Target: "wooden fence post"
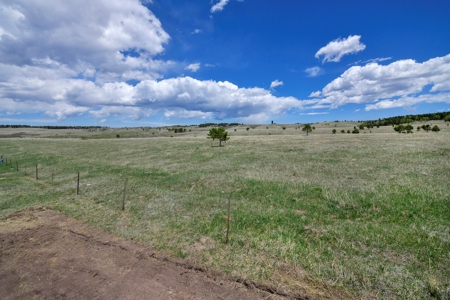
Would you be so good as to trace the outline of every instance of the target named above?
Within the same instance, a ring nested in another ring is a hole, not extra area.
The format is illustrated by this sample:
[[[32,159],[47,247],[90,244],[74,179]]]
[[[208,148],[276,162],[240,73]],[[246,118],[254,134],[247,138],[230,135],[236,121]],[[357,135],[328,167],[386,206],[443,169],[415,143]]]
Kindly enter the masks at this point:
[[[126,188],[127,180],[125,177],[124,186],[124,190],[123,199],[122,206],[122,210],[123,212],[125,208],[126,192]]]
[[[79,193],[79,185],[80,177],[80,173],[78,172],[77,187],[77,196]]]
[[[228,202],[228,210],[227,223],[226,240],[226,244],[228,244],[229,236],[230,219],[230,206],[231,192],[229,193]]]
[[[36,180],[38,180],[38,166],[36,163]]]

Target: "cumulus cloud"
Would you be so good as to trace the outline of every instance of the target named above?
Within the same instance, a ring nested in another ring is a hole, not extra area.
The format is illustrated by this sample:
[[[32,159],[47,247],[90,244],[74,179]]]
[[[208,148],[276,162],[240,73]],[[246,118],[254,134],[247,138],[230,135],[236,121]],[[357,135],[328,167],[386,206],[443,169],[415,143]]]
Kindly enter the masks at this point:
[[[169,40],[169,36],[164,30],[159,20],[137,0],[124,1],[118,0],[105,1],[71,0],[60,2],[48,1],[4,0],[0,5],[0,27],[2,33],[0,43],[0,63],[18,66],[38,67],[56,70],[65,67],[80,75],[85,73],[89,77],[93,76],[92,70],[96,69],[96,75],[111,80],[122,79],[127,80],[131,78],[122,78],[123,74],[129,74],[132,78],[134,73],[139,78],[157,78],[161,76],[158,72],[166,68],[166,63],[158,60],[154,61],[152,57],[164,51],[164,46]],[[130,51],[134,52],[133,56],[127,55]]]
[[[364,66],[354,66],[350,68],[337,78],[325,86],[322,91],[311,94],[311,96],[320,96],[316,105],[323,105],[335,108],[350,103],[362,104],[367,103],[366,110],[393,108],[394,107],[405,107],[424,102],[441,102],[450,103],[450,54],[445,56],[433,58],[421,63],[415,61],[410,59],[396,61],[388,65],[380,65],[376,63],[371,63]]]
[[[320,67],[315,66],[317,67],[314,67],[305,69],[305,73],[306,72],[308,77],[315,77],[320,75],[324,72],[323,71]]]
[[[195,72],[199,70],[200,68],[200,63],[195,63],[188,65],[185,69],[190,71]]]
[[[213,13],[220,11],[222,11],[227,4],[228,4],[229,0],[219,0],[221,1],[217,3],[212,6],[210,12]]]
[[[281,85],[285,84],[281,81],[276,80],[272,82],[270,86],[270,89],[273,89],[279,86],[283,86]]]
[[[340,38],[330,42],[325,46],[320,49],[315,55],[316,59],[317,58],[323,57],[322,63],[329,62],[339,62],[344,55],[356,53],[363,50],[367,47],[359,41],[362,36],[356,35],[346,38],[340,40]]]

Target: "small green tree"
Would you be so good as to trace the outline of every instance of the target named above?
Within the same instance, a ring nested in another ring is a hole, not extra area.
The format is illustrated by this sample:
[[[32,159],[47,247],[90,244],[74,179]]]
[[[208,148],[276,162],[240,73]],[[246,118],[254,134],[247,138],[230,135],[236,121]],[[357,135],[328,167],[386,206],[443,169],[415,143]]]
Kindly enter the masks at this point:
[[[427,133],[430,129],[431,131],[431,126],[428,124],[424,125],[422,125],[422,129],[424,129]]]
[[[306,131],[307,137],[308,135],[309,134],[307,133],[312,132],[312,128],[310,124],[305,124],[303,128],[302,127],[302,131]]]
[[[405,131],[406,129],[407,133],[412,133],[413,129],[414,129],[412,125],[410,124],[409,124],[405,126]]]
[[[223,146],[222,145],[222,141],[226,142],[226,141],[230,139],[230,138],[227,131],[222,127],[217,127],[219,128],[212,127],[207,135],[208,140],[209,139],[212,139],[213,141],[217,139],[219,140],[219,147]]]
[[[434,132],[439,132],[440,130],[440,129],[436,124],[431,130]]]
[[[351,133],[350,130],[347,130],[347,134],[350,134]]]
[[[344,131],[342,128],[341,133],[345,133],[345,129]]]
[[[405,127],[404,126],[400,124],[400,125],[395,126],[394,129],[396,131],[400,133],[404,132],[405,131]]]
[[[352,134],[359,134],[359,130],[355,128],[352,132]]]
[[[336,129],[333,129],[332,132],[334,134],[336,134]]]

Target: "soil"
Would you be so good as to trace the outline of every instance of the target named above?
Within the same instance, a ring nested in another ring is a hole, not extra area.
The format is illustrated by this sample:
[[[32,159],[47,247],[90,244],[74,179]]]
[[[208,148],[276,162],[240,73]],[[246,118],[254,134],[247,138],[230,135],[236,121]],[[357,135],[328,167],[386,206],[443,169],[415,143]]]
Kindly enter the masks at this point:
[[[141,244],[118,237],[97,228],[93,228],[53,210],[43,207],[36,207],[14,213],[0,219],[0,299],[176,299],[282,299],[278,292],[256,286],[244,280],[234,279],[222,274],[192,265],[185,261],[167,257]]]

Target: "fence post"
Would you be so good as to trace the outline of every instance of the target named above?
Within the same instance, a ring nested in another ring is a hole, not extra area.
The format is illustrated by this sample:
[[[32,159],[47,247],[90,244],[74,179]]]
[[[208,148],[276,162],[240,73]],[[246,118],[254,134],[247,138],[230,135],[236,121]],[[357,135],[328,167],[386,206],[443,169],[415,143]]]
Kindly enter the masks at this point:
[[[226,244],[228,244],[229,236],[230,219],[230,204],[231,192],[229,193],[228,202],[228,210],[227,223],[226,240]]]
[[[77,196],[79,193],[79,185],[80,177],[80,173],[78,172],[77,187]]]
[[[38,180],[38,166],[36,163],[36,180]]]
[[[127,180],[125,177],[124,186],[124,190],[123,199],[122,206],[122,210],[123,212],[125,208],[126,192],[126,188]]]

